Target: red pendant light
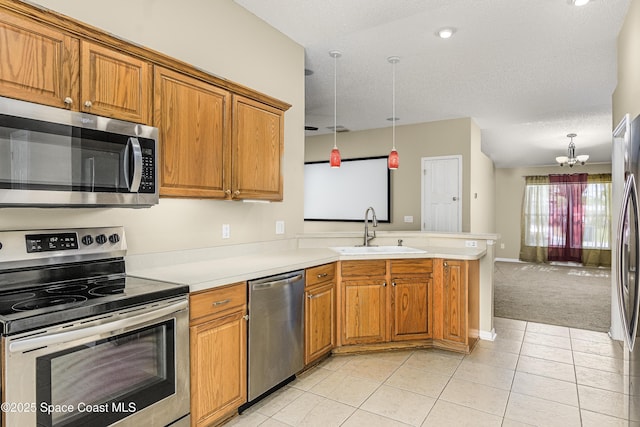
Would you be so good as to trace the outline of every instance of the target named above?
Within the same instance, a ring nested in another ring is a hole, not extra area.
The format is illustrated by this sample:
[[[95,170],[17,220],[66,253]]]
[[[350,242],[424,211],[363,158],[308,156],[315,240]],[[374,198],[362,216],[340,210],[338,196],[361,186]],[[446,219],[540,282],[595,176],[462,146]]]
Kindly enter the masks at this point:
[[[340,152],[337,146],[337,58],[341,57],[341,52],[336,50],[329,51],[329,53],[332,58],[334,58],[334,129],[333,127],[334,135],[334,145],[330,155],[330,168],[339,168],[341,164],[341,157]]]
[[[338,148],[334,146],[334,147],[331,152],[330,157],[330,164],[331,168],[339,168],[341,164],[341,159],[340,152]]]
[[[388,168],[392,170],[398,169],[399,163],[399,156],[397,150],[393,149],[390,153],[388,157]]]
[[[395,111],[395,65],[399,62],[400,58],[397,56],[392,56],[387,58],[388,62],[392,64],[393,71],[392,90],[392,115],[391,119],[392,123],[392,149],[388,157],[388,169],[393,170],[398,169],[399,165],[399,156],[395,144],[395,123],[397,119]]]

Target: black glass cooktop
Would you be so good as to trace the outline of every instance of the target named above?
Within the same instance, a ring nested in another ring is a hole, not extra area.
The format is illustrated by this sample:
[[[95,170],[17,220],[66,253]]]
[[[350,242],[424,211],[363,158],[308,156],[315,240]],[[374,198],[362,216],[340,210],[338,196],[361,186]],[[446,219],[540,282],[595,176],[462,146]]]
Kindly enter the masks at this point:
[[[188,286],[177,285],[169,283],[132,277],[119,277],[108,279],[92,279],[76,280],[66,283],[58,283],[11,291],[0,292],[0,322],[3,334],[8,335],[113,311],[162,299],[188,294]]]

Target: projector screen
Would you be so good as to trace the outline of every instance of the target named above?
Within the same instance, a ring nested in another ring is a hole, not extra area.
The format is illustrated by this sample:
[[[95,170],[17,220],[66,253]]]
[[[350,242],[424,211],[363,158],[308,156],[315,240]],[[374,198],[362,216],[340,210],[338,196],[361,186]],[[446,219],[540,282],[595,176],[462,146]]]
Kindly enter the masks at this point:
[[[342,160],[341,168],[331,168],[328,161],[316,162],[306,162],[304,168],[304,219],[315,221],[363,221],[365,213],[368,207],[373,207],[376,213],[377,220],[381,222],[390,222],[391,218],[390,207],[390,172],[387,166],[387,157],[382,157],[347,159]]]

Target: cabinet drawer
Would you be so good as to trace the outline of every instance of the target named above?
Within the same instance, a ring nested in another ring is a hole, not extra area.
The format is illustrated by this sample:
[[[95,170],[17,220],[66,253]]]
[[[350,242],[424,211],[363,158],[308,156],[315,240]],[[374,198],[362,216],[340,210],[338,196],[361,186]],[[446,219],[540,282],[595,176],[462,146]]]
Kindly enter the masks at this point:
[[[190,295],[190,319],[193,320],[219,313],[235,307],[241,306],[246,304],[246,283],[242,282],[236,284],[194,294]]]
[[[382,276],[386,274],[386,260],[364,260],[362,261],[341,261],[341,273],[343,277]]]
[[[329,264],[321,265],[316,267],[310,268],[306,270],[306,281],[305,285],[308,287],[321,283],[326,282],[333,281],[335,277],[335,263],[331,263]]]
[[[418,275],[431,274],[433,271],[433,263],[432,259],[400,259],[396,260],[391,260],[391,274],[395,276],[396,275]]]

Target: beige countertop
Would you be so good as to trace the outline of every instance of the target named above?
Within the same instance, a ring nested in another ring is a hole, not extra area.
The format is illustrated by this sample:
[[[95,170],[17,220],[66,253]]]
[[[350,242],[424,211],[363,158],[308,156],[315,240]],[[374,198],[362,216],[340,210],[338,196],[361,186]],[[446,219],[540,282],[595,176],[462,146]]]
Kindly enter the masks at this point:
[[[340,260],[419,258],[447,258],[473,260],[482,258],[486,253],[485,249],[471,248],[441,247],[423,247],[411,246],[428,251],[424,253],[390,254],[342,255],[328,248],[305,248],[268,251],[229,257],[218,257],[194,262],[170,263],[160,266],[127,270],[129,275],[174,283],[189,285],[191,293],[233,283],[265,277],[315,266]]]

